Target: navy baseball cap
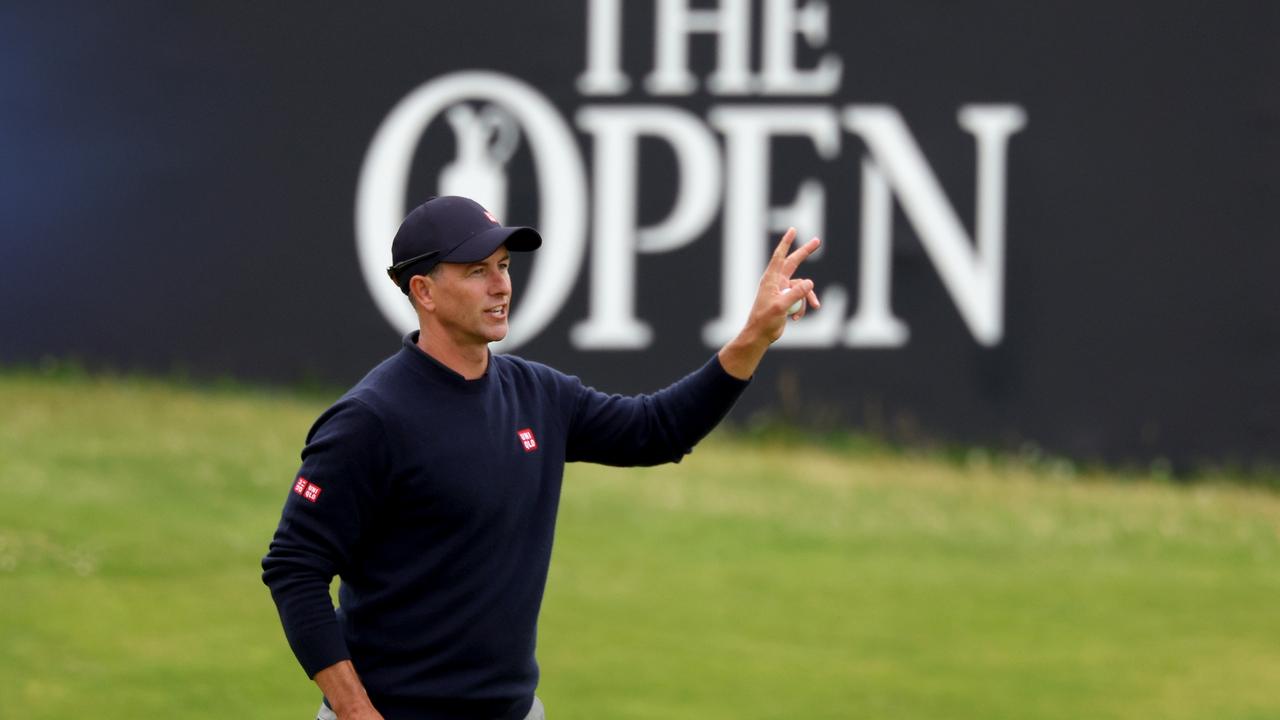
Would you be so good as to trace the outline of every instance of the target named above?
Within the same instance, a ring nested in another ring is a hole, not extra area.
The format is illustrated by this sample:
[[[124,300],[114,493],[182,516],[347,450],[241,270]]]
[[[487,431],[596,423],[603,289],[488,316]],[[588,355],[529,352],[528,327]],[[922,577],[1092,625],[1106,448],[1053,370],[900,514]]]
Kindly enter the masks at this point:
[[[461,263],[478,262],[488,257],[502,245],[513,251],[532,251],[538,249],[543,241],[534,228],[502,226],[494,215],[471,199],[455,196],[431,197],[407,215],[396,234],[392,244],[392,264],[387,270],[389,276],[407,296],[412,276],[426,274],[440,262]]]

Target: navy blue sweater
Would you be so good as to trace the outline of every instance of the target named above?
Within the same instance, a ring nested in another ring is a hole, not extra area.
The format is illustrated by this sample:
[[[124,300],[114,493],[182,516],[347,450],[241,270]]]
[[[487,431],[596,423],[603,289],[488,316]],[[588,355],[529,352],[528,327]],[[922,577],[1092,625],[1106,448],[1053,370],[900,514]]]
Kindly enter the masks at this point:
[[[534,655],[537,619],[548,570],[564,462],[584,461],[623,466],[676,462],[722,419],[747,384],[727,374],[716,359],[653,396],[604,395],[549,367],[510,356],[491,355],[486,375],[470,382],[429,357],[416,346],[417,332],[406,337],[401,350],[376,367],[313,424],[278,527],[262,566],[290,644],[308,676],[342,660],[351,658],[375,705],[386,718],[524,718],[539,677]],[[340,576],[339,609],[334,611],[328,589],[333,576]]]

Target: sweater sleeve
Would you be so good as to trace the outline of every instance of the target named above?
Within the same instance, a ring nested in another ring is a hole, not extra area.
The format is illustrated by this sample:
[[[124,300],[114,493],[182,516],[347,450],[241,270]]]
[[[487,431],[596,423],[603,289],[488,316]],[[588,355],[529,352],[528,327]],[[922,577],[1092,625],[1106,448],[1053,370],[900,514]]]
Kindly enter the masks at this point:
[[[569,424],[566,461],[585,461],[617,466],[653,465],[680,460],[723,419],[749,383],[729,375],[714,355],[706,364],[668,387],[653,394],[633,396],[608,395],[583,385],[575,378],[573,411]]]
[[[331,580],[349,567],[363,527],[367,526],[386,479],[386,443],[380,420],[358,400],[347,398],[334,405],[315,422],[308,436],[299,472],[293,479],[276,532],[262,561],[264,583],[271,589],[288,642],[309,678],[330,665],[350,658],[329,593]]]

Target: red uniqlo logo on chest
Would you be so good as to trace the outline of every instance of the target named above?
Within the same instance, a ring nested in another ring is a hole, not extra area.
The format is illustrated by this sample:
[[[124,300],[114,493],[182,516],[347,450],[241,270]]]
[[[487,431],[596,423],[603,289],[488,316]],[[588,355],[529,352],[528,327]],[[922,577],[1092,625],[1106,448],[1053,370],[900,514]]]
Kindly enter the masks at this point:
[[[517,434],[521,442],[523,447],[526,452],[531,452],[537,449],[537,441],[531,428],[527,428],[518,431]]]
[[[320,487],[308,481],[305,477],[299,476],[293,487],[293,492],[311,502],[317,502],[318,498],[322,491]]]

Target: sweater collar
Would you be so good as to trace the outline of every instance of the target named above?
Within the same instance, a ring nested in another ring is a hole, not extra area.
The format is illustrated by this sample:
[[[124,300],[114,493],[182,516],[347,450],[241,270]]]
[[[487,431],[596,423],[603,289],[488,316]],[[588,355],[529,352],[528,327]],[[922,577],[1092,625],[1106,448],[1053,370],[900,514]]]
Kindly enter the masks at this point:
[[[480,378],[469,380],[440,362],[422,350],[418,345],[420,331],[414,330],[403,337],[401,355],[405,356],[408,365],[420,374],[432,381],[454,388],[471,392],[481,391],[488,385],[493,369],[494,358],[492,352],[489,352],[489,359],[485,373]]]

